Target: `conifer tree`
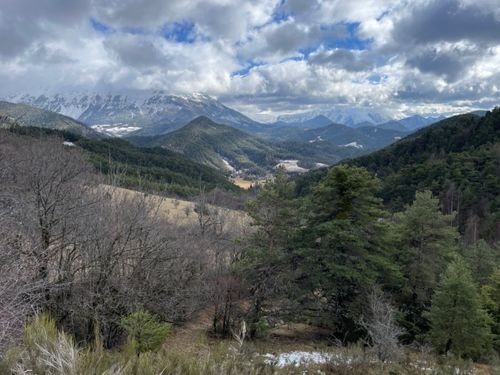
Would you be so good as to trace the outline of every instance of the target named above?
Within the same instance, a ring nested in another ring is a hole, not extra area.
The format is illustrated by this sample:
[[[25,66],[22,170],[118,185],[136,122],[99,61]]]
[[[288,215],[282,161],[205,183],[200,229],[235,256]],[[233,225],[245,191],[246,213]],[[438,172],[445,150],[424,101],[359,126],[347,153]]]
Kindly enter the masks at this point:
[[[490,326],[491,320],[487,313],[482,307],[480,295],[473,281],[471,273],[463,259],[458,257],[450,263],[432,299],[432,305],[428,315],[431,325],[429,336],[435,348],[442,353],[450,353],[459,357],[477,359],[491,348],[492,335]]]
[[[430,191],[417,192],[413,204],[407,207],[405,211],[395,216],[396,222],[393,228],[396,234],[399,251],[399,261],[406,280],[406,285],[401,296],[403,308],[406,318],[406,329],[412,339],[428,329],[428,322],[423,315],[424,310],[428,309],[433,291],[438,285],[439,277],[445,270],[447,264],[457,249],[458,232],[451,225],[453,215],[443,215],[440,210],[439,200],[433,197]]]
[[[493,321],[492,328],[493,337],[495,350],[500,353],[500,266],[490,277],[487,284],[483,286],[482,290],[481,290],[485,306]]]

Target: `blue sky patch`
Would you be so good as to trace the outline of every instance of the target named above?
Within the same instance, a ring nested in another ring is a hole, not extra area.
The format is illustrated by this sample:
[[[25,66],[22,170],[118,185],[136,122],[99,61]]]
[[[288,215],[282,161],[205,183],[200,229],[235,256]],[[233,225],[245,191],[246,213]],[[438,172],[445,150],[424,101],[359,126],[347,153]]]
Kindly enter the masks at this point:
[[[160,32],[161,35],[166,39],[180,43],[192,43],[196,40],[195,29],[195,24],[192,22],[184,21],[182,22],[176,22],[169,24],[164,25]]]
[[[367,81],[374,85],[376,85],[380,84],[386,80],[388,76],[384,74],[382,74],[374,73],[367,77]]]
[[[261,66],[265,64],[261,64],[263,63],[250,62],[246,67],[237,71],[235,71],[230,75],[233,76],[245,76],[255,67]]]
[[[336,48],[340,48],[354,50],[365,50],[369,48],[372,40],[368,39],[362,39],[357,36],[357,32],[359,28],[360,23],[354,22],[356,23],[342,23],[345,27],[345,36],[338,38],[331,38],[324,41],[324,46],[330,49]],[[322,29],[326,31],[330,26],[322,26]]]
[[[94,30],[104,34],[107,34],[115,32],[116,30],[110,26],[107,25],[93,18],[90,18],[90,24],[91,26]]]

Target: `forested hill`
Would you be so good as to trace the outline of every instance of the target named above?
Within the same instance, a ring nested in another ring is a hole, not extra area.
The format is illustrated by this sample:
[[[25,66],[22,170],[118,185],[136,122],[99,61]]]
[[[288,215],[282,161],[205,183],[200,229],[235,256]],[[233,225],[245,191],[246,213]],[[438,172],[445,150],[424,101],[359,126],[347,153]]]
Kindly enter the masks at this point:
[[[457,116],[441,121],[379,151],[353,160],[354,164],[365,167],[383,181],[382,198],[391,209],[398,210],[414,198],[415,191],[429,189],[439,196],[445,212],[458,211],[457,219],[461,232],[468,237],[500,238],[500,108],[496,108],[482,117],[470,114]]]
[[[103,139],[99,140],[86,138],[73,133],[41,128],[12,126],[9,130],[0,130],[13,132],[21,135],[34,136],[54,136],[62,138],[67,141],[82,149],[89,155],[89,159],[100,172],[113,175],[117,178],[115,182],[121,186],[142,190],[160,191],[185,197],[199,194],[200,186],[210,190],[216,187],[231,191],[236,191],[240,189],[227,180],[219,171],[191,160],[178,153],[160,148],[144,148],[135,146],[124,140],[115,138]]]

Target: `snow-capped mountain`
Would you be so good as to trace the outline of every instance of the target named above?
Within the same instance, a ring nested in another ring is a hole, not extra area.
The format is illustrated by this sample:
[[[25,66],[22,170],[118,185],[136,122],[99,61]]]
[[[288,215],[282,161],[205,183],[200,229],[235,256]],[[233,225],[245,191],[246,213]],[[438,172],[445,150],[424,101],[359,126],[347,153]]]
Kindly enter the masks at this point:
[[[99,131],[118,136],[137,131],[143,134],[153,135],[166,133],[182,126],[198,116],[206,116],[220,123],[230,125],[240,129],[250,131],[261,125],[240,113],[224,105],[212,97],[201,94],[194,94],[187,96],[173,96],[161,91],[132,91],[124,93],[63,93],[34,95],[30,94],[24,94],[7,97],[6,100],[16,103],[23,103],[62,114],[78,120],[90,126]]]
[[[394,120],[378,125],[378,127],[382,129],[395,130],[405,132],[410,132],[425,127],[441,120],[445,118],[444,116],[436,116],[426,117],[418,115],[414,115],[400,120]]]
[[[278,121],[289,123],[298,123],[307,121],[319,116],[323,116],[328,118],[334,123],[343,124],[354,128],[357,124],[364,123],[374,125],[385,123],[393,119],[389,112],[382,109],[376,110],[370,108],[354,107],[336,107],[336,108],[325,110],[318,110],[296,114],[279,116]]]

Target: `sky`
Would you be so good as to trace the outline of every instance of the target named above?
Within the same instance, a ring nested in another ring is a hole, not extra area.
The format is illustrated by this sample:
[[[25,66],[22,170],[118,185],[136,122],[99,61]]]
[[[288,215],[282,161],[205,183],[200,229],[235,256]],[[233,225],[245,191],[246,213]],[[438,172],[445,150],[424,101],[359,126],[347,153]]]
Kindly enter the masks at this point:
[[[174,95],[198,92],[213,96],[257,120],[270,121],[279,115],[335,107],[365,107],[389,111],[395,115],[410,114],[454,113],[500,105],[500,0],[164,0],[0,0],[0,90],[1,94],[75,89],[114,92],[129,89],[162,89]]]

